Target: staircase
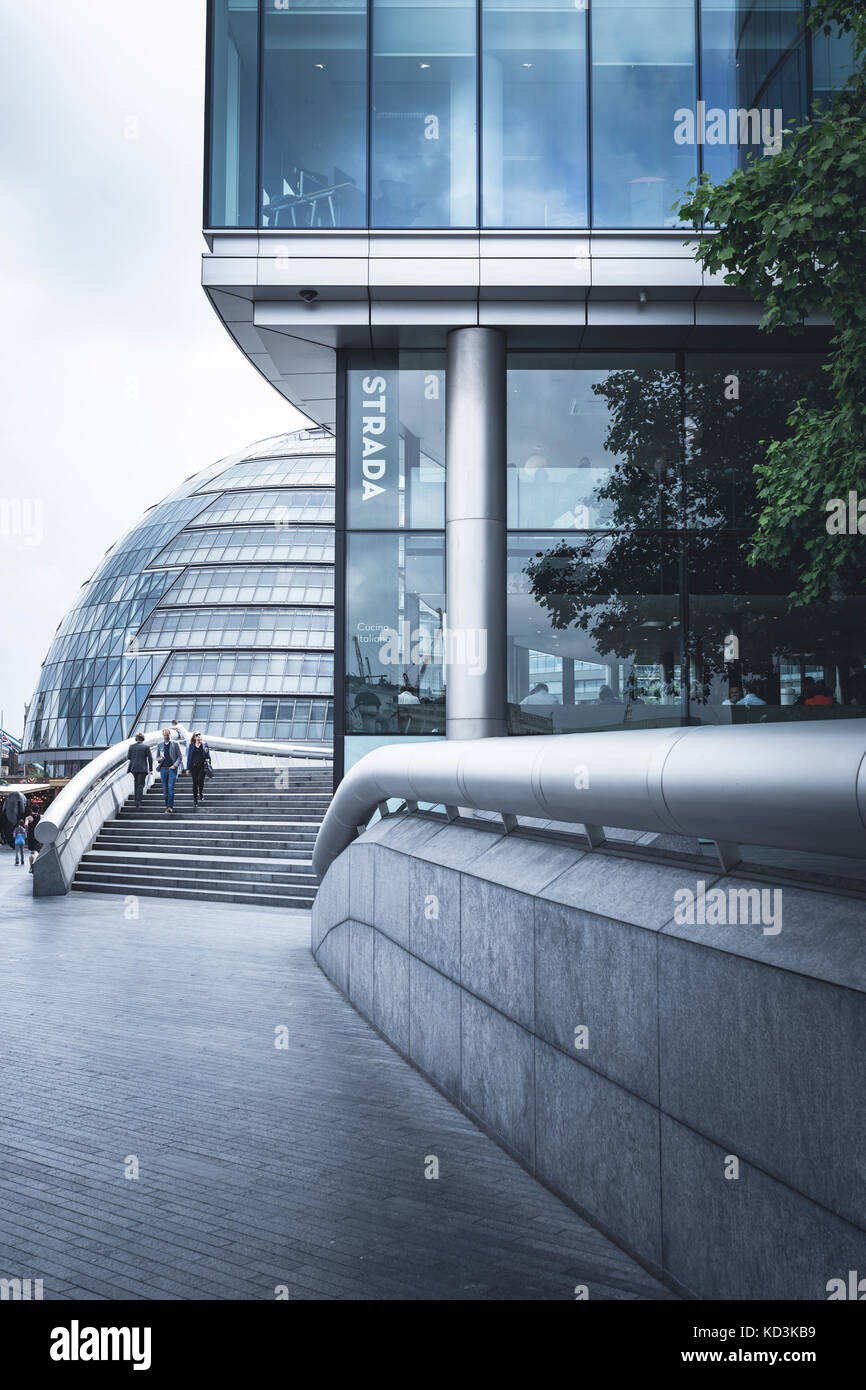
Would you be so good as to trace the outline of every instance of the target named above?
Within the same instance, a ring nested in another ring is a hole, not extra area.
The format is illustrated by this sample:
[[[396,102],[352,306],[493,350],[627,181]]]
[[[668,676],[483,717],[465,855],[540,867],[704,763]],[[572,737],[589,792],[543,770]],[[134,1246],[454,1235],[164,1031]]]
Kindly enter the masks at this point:
[[[310,909],[318,886],[310,864],[316,833],[332,797],[332,768],[294,765],[283,770],[219,770],[205,784],[203,805],[194,809],[190,776],[177,778],[174,815],[166,816],[159,778],[145,796],[143,809],[136,810],[131,796],[114,819],[106,821],[91,850],[82,857],[71,890]]]

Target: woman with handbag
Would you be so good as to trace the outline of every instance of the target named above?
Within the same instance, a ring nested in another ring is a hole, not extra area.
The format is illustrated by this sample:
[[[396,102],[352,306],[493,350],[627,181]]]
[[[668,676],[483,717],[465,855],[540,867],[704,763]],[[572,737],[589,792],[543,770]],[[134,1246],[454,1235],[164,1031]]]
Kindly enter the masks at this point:
[[[196,731],[192,736],[187,757],[187,771],[192,777],[193,805],[195,810],[203,801],[203,794],[205,777],[212,774],[209,749],[200,732]]]

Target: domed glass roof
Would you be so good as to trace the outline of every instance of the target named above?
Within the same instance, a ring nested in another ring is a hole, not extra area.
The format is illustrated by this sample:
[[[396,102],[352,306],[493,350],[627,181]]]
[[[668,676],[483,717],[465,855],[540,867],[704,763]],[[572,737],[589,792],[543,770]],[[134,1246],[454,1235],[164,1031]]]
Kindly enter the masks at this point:
[[[137,727],[152,728],[172,719],[228,736],[324,740],[333,733],[334,439],[315,428],[271,438],[195,474],[144,516],[106,555],[56,630],[28,711],[23,749],[35,759],[76,761],[131,735]]]

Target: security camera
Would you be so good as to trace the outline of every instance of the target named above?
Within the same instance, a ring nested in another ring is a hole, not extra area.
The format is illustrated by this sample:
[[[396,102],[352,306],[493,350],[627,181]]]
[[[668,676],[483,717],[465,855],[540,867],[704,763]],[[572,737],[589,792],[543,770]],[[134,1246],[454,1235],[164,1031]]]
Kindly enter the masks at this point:
[[[299,297],[307,303],[313,302],[318,296],[318,291],[314,289],[308,288],[299,291]]]

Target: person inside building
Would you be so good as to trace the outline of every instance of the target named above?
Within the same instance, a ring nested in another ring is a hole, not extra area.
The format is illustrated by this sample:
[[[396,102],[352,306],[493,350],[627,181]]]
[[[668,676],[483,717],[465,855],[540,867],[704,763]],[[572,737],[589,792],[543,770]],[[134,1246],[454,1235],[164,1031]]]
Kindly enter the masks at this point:
[[[136,810],[142,808],[146,777],[153,768],[153,761],[150,749],[144,744],[144,734],[140,732],[135,735],[135,741],[128,747],[128,771],[132,774],[134,783],[134,802]]]
[[[835,700],[830,693],[826,684],[822,681],[818,681],[815,685],[813,692],[805,701],[805,705],[811,707],[826,707],[835,705]]]
[[[537,705],[555,705],[560,703],[559,699],[549,691],[547,683],[539,682],[532,689],[520,702],[521,707]]]
[[[861,658],[855,656],[850,663],[845,689],[845,700],[847,704],[866,706],[866,669]]]
[[[620,699],[615,694],[613,690],[608,684],[600,686],[597,703],[601,705],[622,703]]]
[[[210,752],[208,747],[199,731],[195,731],[192,736],[187,756],[186,771],[192,776],[193,806],[196,811],[203,800],[204,785],[205,779],[211,766]]]

